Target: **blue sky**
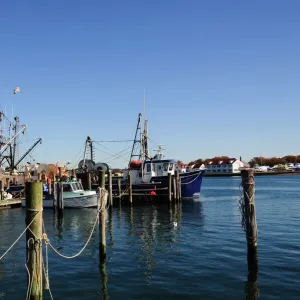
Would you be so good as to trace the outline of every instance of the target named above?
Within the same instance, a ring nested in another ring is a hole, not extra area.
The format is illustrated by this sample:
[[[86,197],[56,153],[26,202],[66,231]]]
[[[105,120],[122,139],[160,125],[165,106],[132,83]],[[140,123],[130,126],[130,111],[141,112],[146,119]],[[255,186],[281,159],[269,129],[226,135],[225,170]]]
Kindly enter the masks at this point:
[[[299,1],[278,1],[274,0],[254,1],[203,1],[199,0],[129,1],[76,1],[13,1],[1,2],[0,16],[1,40],[0,105],[10,111],[12,103],[15,112],[28,127],[23,146],[29,146],[35,138],[42,137],[44,142],[31,153],[37,161],[51,163],[58,161],[70,161],[75,164],[83,154],[81,150],[87,135],[96,140],[120,140],[133,138],[138,114],[143,111],[143,91],[146,90],[146,104],[152,150],[157,144],[164,144],[168,155],[187,162],[193,159],[225,155],[249,159],[256,155],[271,156],[282,156],[288,154],[300,154],[297,119],[299,111],[300,39]],[[108,155],[103,152],[119,152],[131,144],[96,144],[96,161],[103,161]],[[129,155],[127,151],[127,157],[111,161],[112,166],[125,166]],[[13,96],[12,91],[16,85],[21,87],[21,93]]]

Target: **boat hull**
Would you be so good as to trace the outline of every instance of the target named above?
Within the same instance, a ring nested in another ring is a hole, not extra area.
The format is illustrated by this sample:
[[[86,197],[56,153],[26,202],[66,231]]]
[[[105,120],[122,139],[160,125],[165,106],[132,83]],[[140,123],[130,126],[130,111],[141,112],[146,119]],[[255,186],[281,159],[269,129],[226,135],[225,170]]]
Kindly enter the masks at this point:
[[[98,199],[98,194],[92,194],[94,195],[79,196],[75,197],[67,198],[64,199],[64,208],[88,208],[97,207]],[[50,198],[43,200],[43,207],[46,208],[53,208],[53,205],[56,205],[56,201]],[[26,203],[25,199],[22,199],[22,207],[26,207]],[[106,202],[107,200],[107,193],[106,195]]]
[[[195,193],[200,193],[202,182],[202,180],[205,174],[206,170],[197,170],[197,171],[182,173],[179,174],[181,181],[181,197],[184,198],[192,198]],[[168,177],[166,176],[156,176],[151,178],[151,182],[160,182],[160,186],[168,187]]]

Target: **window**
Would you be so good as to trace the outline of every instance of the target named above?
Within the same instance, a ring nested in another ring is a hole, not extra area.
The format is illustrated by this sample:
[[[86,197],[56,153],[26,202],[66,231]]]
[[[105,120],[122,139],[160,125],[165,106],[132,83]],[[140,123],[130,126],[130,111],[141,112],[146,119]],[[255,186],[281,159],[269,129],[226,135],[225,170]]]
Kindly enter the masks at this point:
[[[76,185],[77,190],[83,190],[83,188],[81,183],[77,182]]]
[[[169,166],[169,171],[172,171],[173,167],[173,163],[170,163]]]
[[[163,165],[163,169],[165,172],[168,171],[168,163],[164,163]]]
[[[149,163],[148,165],[147,163],[146,172],[149,172],[147,173],[151,172],[151,164]]]
[[[72,192],[72,190],[70,184],[63,184],[63,191],[66,192]]]

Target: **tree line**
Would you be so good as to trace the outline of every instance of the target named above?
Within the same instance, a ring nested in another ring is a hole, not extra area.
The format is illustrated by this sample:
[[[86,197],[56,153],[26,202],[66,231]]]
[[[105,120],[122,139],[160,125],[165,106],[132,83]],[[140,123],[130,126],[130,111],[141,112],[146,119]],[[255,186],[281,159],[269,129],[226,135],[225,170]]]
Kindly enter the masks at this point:
[[[300,163],[300,155],[295,155],[297,156],[292,155],[288,155],[280,158],[278,157],[274,157],[266,158],[261,156],[259,157],[253,157],[249,162],[250,167],[252,167],[257,164],[258,165],[266,165],[272,167],[279,164],[283,164],[291,163],[295,164],[296,163]]]
[[[288,156],[280,157],[269,157],[269,158],[261,156],[257,157],[253,157],[248,163],[250,167],[254,167],[254,165],[266,165],[272,167],[279,164],[296,163],[300,163],[300,155],[286,155]],[[209,162],[207,161],[216,160],[220,160],[229,159],[229,157],[227,156],[216,156],[216,157],[209,159],[204,159],[200,158],[189,162],[188,165],[199,165],[206,164]],[[178,162],[182,163],[181,161]]]

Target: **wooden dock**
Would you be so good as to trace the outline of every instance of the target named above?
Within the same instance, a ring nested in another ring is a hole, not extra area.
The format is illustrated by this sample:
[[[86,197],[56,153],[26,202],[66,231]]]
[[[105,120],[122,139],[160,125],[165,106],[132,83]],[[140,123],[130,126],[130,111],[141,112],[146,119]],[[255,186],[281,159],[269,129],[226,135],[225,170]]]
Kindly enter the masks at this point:
[[[7,200],[0,200],[0,209],[4,209],[11,208],[20,207],[21,205],[21,199],[11,199]]]

